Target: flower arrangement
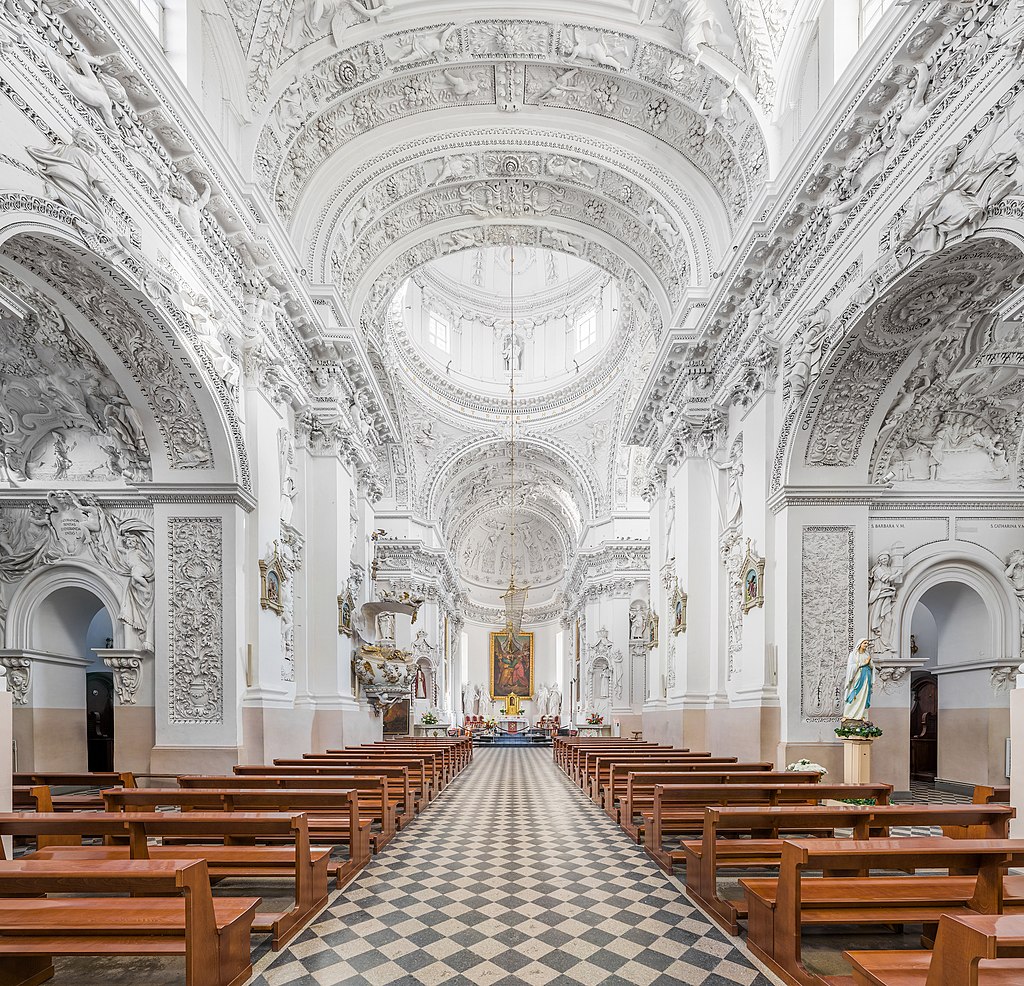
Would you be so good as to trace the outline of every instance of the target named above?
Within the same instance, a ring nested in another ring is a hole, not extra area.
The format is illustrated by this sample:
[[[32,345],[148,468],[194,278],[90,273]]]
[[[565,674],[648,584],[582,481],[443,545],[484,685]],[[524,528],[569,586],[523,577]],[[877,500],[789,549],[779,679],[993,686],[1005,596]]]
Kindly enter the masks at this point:
[[[587,715],[586,723],[592,725],[599,725],[603,724],[603,715],[596,712],[592,712]]]
[[[788,765],[785,769],[790,772],[797,771],[815,771],[823,776],[828,774],[828,770],[821,765],[811,761],[805,757]]]
[[[439,723],[439,717],[434,713],[429,711],[424,713],[421,719],[422,725],[435,725]]]
[[[883,730],[868,720],[848,720],[844,719],[839,726],[835,728],[835,734],[841,738],[852,738],[873,739],[883,735]]]
[[[498,724],[496,719],[492,717],[485,720],[484,725],[485,729],[496,729]]]

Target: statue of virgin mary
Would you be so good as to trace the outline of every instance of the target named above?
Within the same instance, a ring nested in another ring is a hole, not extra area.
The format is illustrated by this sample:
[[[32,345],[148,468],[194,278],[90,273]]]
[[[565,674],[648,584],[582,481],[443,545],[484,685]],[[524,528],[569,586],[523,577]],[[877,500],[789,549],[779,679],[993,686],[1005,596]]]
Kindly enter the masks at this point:
[[[863,637],[849,654],[844,695],[843,720],[858,721],[866,721],[871,702],[874,675],[871,654],[868,648],[869,640]]]

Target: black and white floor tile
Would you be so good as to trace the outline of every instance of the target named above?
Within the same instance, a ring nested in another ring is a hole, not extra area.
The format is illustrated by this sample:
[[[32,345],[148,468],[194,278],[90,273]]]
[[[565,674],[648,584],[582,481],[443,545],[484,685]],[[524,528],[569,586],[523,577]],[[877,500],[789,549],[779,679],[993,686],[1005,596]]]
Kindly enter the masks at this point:
[[[579,793],[553,764],[550,749],[512,748],[477,750],[472,764],[421,817],[401,833],[287,950],[260,959],[252,986],[334,986],[338,984],[438,984],[569,986],[665,986],[669,984],[767,986],[771,983],[737,942],[721,933],[606,815]]]

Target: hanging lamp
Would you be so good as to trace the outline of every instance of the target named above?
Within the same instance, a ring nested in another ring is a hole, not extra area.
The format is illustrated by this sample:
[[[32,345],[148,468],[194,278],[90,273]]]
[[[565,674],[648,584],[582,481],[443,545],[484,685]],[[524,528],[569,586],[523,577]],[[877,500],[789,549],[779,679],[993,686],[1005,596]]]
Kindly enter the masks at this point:
[[[510,240],[510,324],[509,360],[510,380],[509,384],[510,406],[510,452],[509,456],[510,478],[510,518],[509,529],[511,570],[508,588],[501,597],[505,604],[505,626],[502,632],[506,639],[506,646],[509,652],[518,653],[521,649],[519,637],[528,590],[528,586],[520,586],[516,584],[517,558],[515,538],[517,493],[516,478],[515,382],[516,358],[515,283],[515,238]]]

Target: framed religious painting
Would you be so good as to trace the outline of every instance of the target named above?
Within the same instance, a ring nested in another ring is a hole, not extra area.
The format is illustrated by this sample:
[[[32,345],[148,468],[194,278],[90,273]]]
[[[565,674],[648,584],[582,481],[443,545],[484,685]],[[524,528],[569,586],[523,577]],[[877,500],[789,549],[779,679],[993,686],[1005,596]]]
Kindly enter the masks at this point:
[[[338,604],[338,632],[343,635],[352,636],[353,632],[353,623],[354,601],[351,592],[346,591],[345,593],[339,594],[337,598]]]
[[[676,584],[672,599],[673,615],[672,635],[676,635],[686,630],[687,598],[687,594]]]
[[[512,693],[522,699],[532,699],[534,689],[534,636],[532,632],[509,633],[502,631],[490,633],[490,693],[493,700],[505,699]]]
[[[270,610],[279,616],[283,613],[284,605],[282,585],[287,576],[279,555],[277,542],[275,540],[272,551],[267,559],[260,559],[258,563],[260,572],[261,586],[260,602],[261,608]]]
[[[744,614],[756,607],[763,607],[764,601],[764,583],[765,559],[757,555],[752,549],[751,540],[747,538],[747,551],[741,569],[742,580],[741,589],[743,600],[743,608]]]
[[[383,736],[405,736],[410,734],[410,701],[407,697],[397,701],[383,709],[382,730]]]

